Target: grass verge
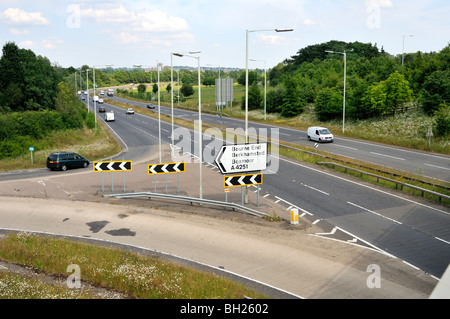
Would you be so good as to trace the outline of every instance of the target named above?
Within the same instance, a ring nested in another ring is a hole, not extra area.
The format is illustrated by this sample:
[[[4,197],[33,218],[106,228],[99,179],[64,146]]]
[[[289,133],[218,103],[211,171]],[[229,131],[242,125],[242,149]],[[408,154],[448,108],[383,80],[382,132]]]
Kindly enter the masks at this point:
[[[107,248],[64,240],[37,236],[23,233],[9,235],[0,241],[0,259],[6,261],[30,267],[41,273],[65,278],[72,274],[66,270],[69,265],[77,265],[80,270],[80,275],[83,287],[84,282],[88,282],[92,285],[120,292],[129,298],[156,299],[239,299],[249,296],[253,298],[268,298],[247,288],[243,285],[215,275],[181,266],[158,259],[112,248]],[[83,289],[75,289],[62,286],[44,285],[38,280],[10,274],[0,270],[0,298],[18,298],[22,299],[35,298],[90,298],[94,295],[83,294]]]
[[[40,148],[35,148],[35,152],[33,152],[33,164],[31,164],[31,154],[23,155],[16,158],[6,159],[0,160],[0,171],[4,171],[39,168],[45,168],[48,155],[54,152],[66,151],[71,152],[75,152],[87,158],[91,161],[112,156],[121,152],[121,146],[114,138],[106,127],[99,122],[97,130],[90,129],[86,127],[79,130],[68,130],[55,132],[45,137],[39,141]]]

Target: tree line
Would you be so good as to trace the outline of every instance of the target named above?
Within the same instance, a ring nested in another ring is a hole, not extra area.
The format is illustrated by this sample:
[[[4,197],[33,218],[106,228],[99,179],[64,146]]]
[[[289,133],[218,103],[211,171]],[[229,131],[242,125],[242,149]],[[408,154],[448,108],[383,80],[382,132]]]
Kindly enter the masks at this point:
[[[3,47],[0,62],[0,159],[22,155],[27,153],[30,146],[39,147],[40,141],[53,132],[64,130],[81,129],[86,125],[91,128],[95,126],[93,113],[88,113],[86,107],[76,96],[74,89],[66,80],[70,73],[67,69],[62,68],[57,65],[52,65],[47,58],[35,55],[31,50],[21,49],[13,42],[8,42]]]
[[[337,41],[308,46],[298,51],[296,55],[272,68],[268,75],[270,83],[275,89],[267,93],[267,111],[279,113],[289,118],[301,114],[308,104],[313,104],[316,116],[319,120],[326,121],[342,117],[343,109],[344,75],[344,63],[343,54],[327,53],[326,51],[346,53],[346,116],[352,119],[359,120],[387,115],[394,115],[399,112],[405,111],[412,106],[418,107],[429,116],[437,116],[439,135],[448,135],[450,131],[450,44],[438,52],[425,53],[421,52],[406,54],[403,65],[400,56],[392,56],[375,45],[356,42],[348,43]],[[262,107],[257,104],[255,108]]]

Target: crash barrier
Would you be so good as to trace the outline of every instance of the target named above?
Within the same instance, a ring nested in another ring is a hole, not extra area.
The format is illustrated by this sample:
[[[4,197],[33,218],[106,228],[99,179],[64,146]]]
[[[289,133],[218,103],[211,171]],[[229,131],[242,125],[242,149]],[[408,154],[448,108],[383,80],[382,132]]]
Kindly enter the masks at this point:
[[[167,194],[163,194],[147,192],[140,192],[136,193],[123,193],[115,194],[103,195],[104,197],[129,198],[148,197],[149,199],[153,198],[171,200],[181,201],[193,203],[210,205],[214,206],[218,206],[224,208],[230,208],[236,211],[240,211],[249,214],[260,217],[271,217],[266,213],[257,211],[252,209],[235,203],[229,202],[225,202],[207,199],[203,199],[190,197]]]
[[[405,183],[392,179],[381,176],[360,170],[349,167],[335,163],[331,162],[317,162],[318,165],[329,165],[333,167],[331,168],[339,167],[344,169],[346,174],[349,170],[360,174],[361,178],[364,175],[370,176],[376,178],[378,183],[380,179],[381,179],[395,184],[397,190],[400,186],[400,190],[403,190],[403,187],[407,187],[421,192],[421,195],[423,198],[425,193],[433,195],[438,197],[440,203],[442,198],[446,199],[450,201],[450,196],[440,193],[426,189],[420,187]]]

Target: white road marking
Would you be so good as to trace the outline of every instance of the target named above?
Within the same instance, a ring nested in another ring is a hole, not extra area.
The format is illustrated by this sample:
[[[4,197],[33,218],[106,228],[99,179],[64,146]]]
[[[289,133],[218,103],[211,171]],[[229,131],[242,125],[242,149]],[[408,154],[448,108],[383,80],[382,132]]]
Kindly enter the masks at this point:
[[[400,160],[405,160],[405,159],[397,157],[384,154],[374,152],[370,152],[370,153],[375,155],[387,157]]]
[[[363,207],[348,201],[346,202],[351,205],[366,211],[376,215],[383,218],[387,219],[394,222],[395,223],[402,224],[402,223],[391,218],[390,218],[378,213]]]
[[[426,164],[426,162],[424,165],[437,168],[446,170],[450,170],[449,168],[438,166],[430,164]]]
[[[345,146],[337,144],[334,144],[334,146],[345,148],[353,150],[359,150],[357,148]]]

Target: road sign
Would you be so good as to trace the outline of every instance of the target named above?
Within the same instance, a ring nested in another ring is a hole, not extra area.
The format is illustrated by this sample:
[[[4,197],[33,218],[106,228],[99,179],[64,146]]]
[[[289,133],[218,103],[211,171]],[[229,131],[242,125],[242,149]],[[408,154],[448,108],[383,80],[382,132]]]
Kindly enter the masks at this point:
[[[132,169],[132,161],[103,161],[99,162],[94,162],[93,165],[94,172],[113,171],[131,171]]]
[[[258,174],[235,175],[231,176],[224,176],[224,187],[230,187],[245,186],[262,184],[262,182],[263,178],[261,173],[256,173]]]
[[[184,172],[185,170],[185,165],[184,161],[179,163],[170,163],[152,164],[148,165],[148,174],[151,175],[156,174],[177,173]]]
[[[215,160],[215,163],[223,174],[258,171],[265,170],[267,167],[267,143],[261,143],[259,144],[251,144],[229,145],[222,146]]]

